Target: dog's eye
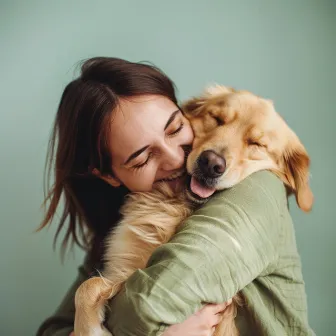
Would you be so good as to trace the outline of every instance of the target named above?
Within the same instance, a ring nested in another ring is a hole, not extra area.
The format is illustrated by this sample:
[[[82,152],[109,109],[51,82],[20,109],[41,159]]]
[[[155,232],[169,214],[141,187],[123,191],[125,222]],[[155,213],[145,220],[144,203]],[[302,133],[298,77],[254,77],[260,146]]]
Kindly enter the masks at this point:
[[[251,139],[248,139],[247,142],[248,145],[253,146],[263,146],[255,140]]]
[[[225,124],[224,121],[224,120],[217,116],[213,115],[212,116],[212,117],[216,122],[218,126],[221,126]]]

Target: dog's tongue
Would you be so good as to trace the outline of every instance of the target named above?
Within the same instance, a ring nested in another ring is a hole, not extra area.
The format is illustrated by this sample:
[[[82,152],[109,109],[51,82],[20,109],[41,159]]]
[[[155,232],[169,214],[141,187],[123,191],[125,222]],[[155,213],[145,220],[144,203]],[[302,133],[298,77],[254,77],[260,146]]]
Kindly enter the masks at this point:
[[[207,198],[211,196],[216,190],[217,189],[213,188],[206,187],[202,185],[193,177],[191,179],[190,187],[192,192],[202,198]]]

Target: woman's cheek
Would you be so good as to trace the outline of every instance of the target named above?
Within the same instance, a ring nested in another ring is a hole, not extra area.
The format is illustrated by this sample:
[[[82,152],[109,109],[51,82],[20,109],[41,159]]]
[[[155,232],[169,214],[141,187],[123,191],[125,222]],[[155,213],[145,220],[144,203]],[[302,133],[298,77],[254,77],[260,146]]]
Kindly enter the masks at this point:
[[[150,165],[143,170],[143,171],[138,174],[132,176],[132,191],[138,191],[142,192],[151,191],[156,180],[157,170],[157,165],[153,164],[148,164]]]
[[[186,125],[184,130],[182,134],[182,139],[183,145],[188,145],[192,144],[194,138],[194,134],[190,124],[189,121]]]
[[[148,177],[146,174],[138,174],[140,175],[132,176],[131,180],[129,180],[129,185],[127,186],[129,190],[133,191],[142,192],[150,191],[152,188],[152,182]]]

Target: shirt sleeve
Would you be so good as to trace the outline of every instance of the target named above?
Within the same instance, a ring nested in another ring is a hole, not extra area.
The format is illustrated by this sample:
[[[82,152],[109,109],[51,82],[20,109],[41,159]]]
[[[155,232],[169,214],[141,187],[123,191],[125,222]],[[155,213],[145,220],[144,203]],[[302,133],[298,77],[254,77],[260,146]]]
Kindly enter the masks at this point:
[[[73,331],[74,325],[75,308],[74,303],[74,299],[76,291],[82,282],[89,278],[89,273],[92,268],[88,255],[85,260],[83,265],[79,267],[77,277],[67,292],[63,299],[61,303],[53,315],[46,319],[40,326],[35,336],[68,336]]]
[[[266,171],[255,173],[233,188],[218,193],[184,222],[178,232],[169,243],[163,245],[156,250],[150,260],[146,269],[137,271],[128,279],[123,290],[111,301],[107,324],[114,336],[145,336],[158,335],[169,325],[180,323],[206,303],[220,303],[228,300],[259,276],[271,273],[275,266],[278,258],[277,245],[281,231],[281,209],[287,206],[286,193],[283,183],[272,173]]]

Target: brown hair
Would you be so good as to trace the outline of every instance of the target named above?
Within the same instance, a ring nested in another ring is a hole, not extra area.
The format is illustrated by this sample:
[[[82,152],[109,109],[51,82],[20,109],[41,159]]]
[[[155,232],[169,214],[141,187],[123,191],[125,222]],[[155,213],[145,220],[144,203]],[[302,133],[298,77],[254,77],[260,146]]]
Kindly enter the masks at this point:
[[[106,138],[109,133],[109,125],[113,111],[116,107],[120,98],[151,94],[164,96],[177,104],[174,84],[161,70],[152,65],[141,63],[135,63],[116,58],[98,57],[87,60],[82,64],[80,76],[68,84],[63,92],[56,116],[50,141],[46,165],[45,216],[38,230],[50,224],[53,221],[62,196],[64,200],[64,205],[54,240],[54,247],[62,228],[66,229],[62,244],[62,257],[71,241],[71,248],[74,243],[87,250],[91,250],[95,260],[100,257],[103,248],[102,242],[107,233],[116,223],[119,219],[119,210],[128,191],[123,187],[114,188],[90,173],[90,169],[96,168],[104,175],[112,175],[110,154],[106,145]],[[50,174],[54,173],[54,184],[50,186]]]

